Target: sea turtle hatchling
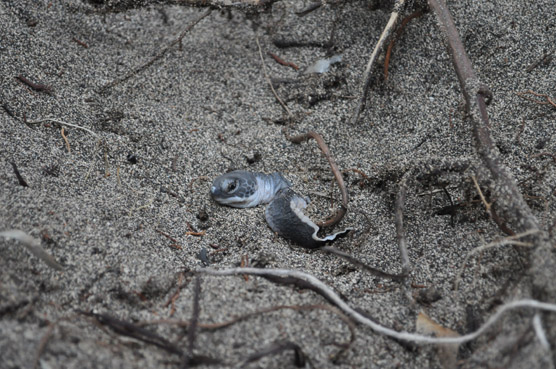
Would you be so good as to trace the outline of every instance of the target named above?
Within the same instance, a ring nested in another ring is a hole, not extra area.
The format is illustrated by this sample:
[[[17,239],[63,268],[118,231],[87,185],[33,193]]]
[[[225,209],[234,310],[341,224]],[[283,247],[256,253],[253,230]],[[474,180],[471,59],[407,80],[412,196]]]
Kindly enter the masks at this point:
[[[258,172],[252,172],[236,170],[217,177],[214,181],[210,190],[212,198],[218,203],[229,206],[239,208],[253,207],[261,204],[270,203],[265,212],[265,218],[271,229],[283,237],[305,248],[314,249],[334,240],[339,236],[345,235],[352,228],[321,238],[316,235],[320,228],[303,213],[303,209],[307,207],[308,199],[301,197],[291,189],[291,183],[279,173],[266,174]]]

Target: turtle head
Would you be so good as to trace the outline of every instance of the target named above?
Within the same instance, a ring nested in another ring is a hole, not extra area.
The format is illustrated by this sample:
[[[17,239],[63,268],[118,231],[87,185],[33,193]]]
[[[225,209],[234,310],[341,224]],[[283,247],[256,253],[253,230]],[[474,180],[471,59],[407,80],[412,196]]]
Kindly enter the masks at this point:
[[[221,204],[239,208],[249,207],[252,199],[256,192],[258,186],[256,178],[251,172],[239,171],[233,171],[220,176],[215,179],[210,190],[212,198],[217,202]]]

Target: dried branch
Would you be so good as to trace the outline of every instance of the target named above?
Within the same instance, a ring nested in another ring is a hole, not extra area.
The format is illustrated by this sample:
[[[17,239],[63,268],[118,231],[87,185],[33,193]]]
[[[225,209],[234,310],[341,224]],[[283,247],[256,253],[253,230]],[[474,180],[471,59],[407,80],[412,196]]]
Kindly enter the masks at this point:
[[[390,16],[390,18],[376,44],[367,64],[362,80],[364,81],[360,92],[361,95],[356,109],[352,118],[352,124],[356,124],[362,111],[364,108],[368,90],[370,85],[372,68],[380,52],[383,51],[387,40],[390,36],[398,20],[399,15],[405,4],[405,0],[397,0]]]
[[[299,144],[312,138],[314,139],[328,161],[330,165],[333,174],[337,182],[342,195],[342,204],[335,214],[326,221],[318,223],[317,224],[322,227],[330,227],[339,223],[346,213],[348,209],[348,205],[349,199],[346,187],[341,173],[334,159],[331,154],[329,149],[321,135],[314,131],[310,131],[305,134],[303,134],[296,136],[289,136],[285,130],[284,132],[287,139],[293,143]]]
[[[198,275],[195,280],[194,292],[193,307],[192,315],[190,321],[191,323],[188,329],[188,349],[190,356],[193,356],[193,352],[195,344],[196,335],[196,331],[198,324],[200,309],[199,301],[201,292],[201,280]]]
[[[248,274],[275,278],[287,278],[296,279],[312,287],[311,290],[316,291],[322,296],[335,305],[347,315],[357,322],[372,329],[378,333],[400,340],[412,342],[419,344],[455,344],[468,342],[478,337],[482,334],[500,319],[502,315],[509,311],[524,308],[530,308],[552,312],[556,312],[556,304],[546,303],[531,299],[523,299],[510,302],[500,307],[497,312],[490,317],[486,322],[475,331],[458,337],[434,337],[407,332],[394,330],[383,326],[366,317],[355,309],[351,307],[337,294],[332,289],[315,277],[309,274],[293,270],[279,269],[235,268],[221,270],[205,269],[198,270],[198,272],[218,276],[224,276]]]
[[[148,344],[156,346],[170,353],[178,355],[181,357],[185,354],[179,347],[171,343],[162,337],[155,333],[145,329],[135,324],[125,321],[119,319],[106,314],[98,314],[90,312],[78,311],[80,314],[94,318],[99,323],[104,326],[106,326],[116,333],[122,335],[133,338]]]
[[[476,142],[476,149],[484,164],[491,174],[496,184],[493,189],[496,193],[497,204],[503,206],[505,215],[511,218],[518,226],[518,231],[522,231],[539,228],[537,220],[524,200],[511,173],[502,164],[498,151],[495,147],[490,136],[488,116],[486,109],[487,103],[486,99],[491,97],[487,88],[480,83],[474,71],[458,33],[453,20],[443,0],[429,0],[429,4],[437,16],[440,28],[447,37],[449,51],[467,104],[467,108],[472,125]]]
[[[378,269],[372,267],[364,263],[358,259],[354,257],[349,254],[330,246],[324,246],[318,250],[333,254],[348,261],[349,262],[354,265],[369,273],[378,277],[387,278],[391,279],[395,281],[400,281],[406,278],[408,274],[403,272],[403,269],[401,274],[392,274],[384,272]]]
[[[459,282],[464,269],[467,262],[471,256],[483,251],[493,248],[508,245],[528,247],[534,246],[530,243],[515,240],[540,232],[537,230],[532,230],[525,232],[519,234],[507,237],[501,240],[492,242],[490,243],[476,248],[467,253],[457,274],[454,283],[454,290],[457,291],[459,286]]]
[[[472,124],[476,149],[485,166],[488,170],[493,180],[491,189],[497,205],[503,216],[511,222],[516,233],[536,229],[540,229],[538,221],[525,201],[511,173],[502,163],[499,154],[490,137],[488,115],[486,110],[487,100],[490,96],[488,91],[478,80],[460,38],[450,13],[446,6],[444,0],[428,0],[429,4],[436,14],[440,28],[445,35],[448,43],[448,49],[465,99],[470,120]],[[556,300],[556,287],[554,283],[556,267],[556,260],[546,232],[539,232],[528,237],[528,241],[534,244],[535,248],[531,254],[531,266],[527,273],[532,276],[532,286],[536,296],[540,296],[551,301]]]

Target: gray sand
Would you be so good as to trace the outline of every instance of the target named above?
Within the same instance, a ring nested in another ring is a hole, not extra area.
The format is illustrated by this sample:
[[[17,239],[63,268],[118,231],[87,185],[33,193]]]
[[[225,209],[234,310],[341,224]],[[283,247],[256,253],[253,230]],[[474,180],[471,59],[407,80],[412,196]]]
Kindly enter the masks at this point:
[[[410,279],[415,297],[426,288],[438,291],[439,301],[411,305],[399,284],[364,273],[333,256],[304,250],[273,235],[263,219],[264,208],[234,209],[217,206],[208,195],[211,179],[231,168],[284,173],[298,192],[311,197],[310,217],[321,220],[331,211],[329,196],[332,174],[314,142],[295,145],[285,139],[281,126],[272,122],[284,116],[265,79],[255,40],[258,34],[270,78],[289,80],[276,90],[301,117],[291,129],[292,134],[315,130],[324,136],[341,169],[359,169],[370,178],[362,187],[358,173],[348,171],[349,213],[338,227],[352,226],[357,230],[334,245],[391,274],[401,270],[394,224],[394,202],[398,180],[406,169],[435,157],[475,157],[470,127],[466,124],[459,85],[433,14],[427,14],[411,22],[393,49],[389,79],[375,78],[365,112],[356,126],[349,123],[366,61],[390,13],[388,6],[372,11],[366,2],[347,2],[344,7],[324,7],[300,19],[293,13],[309,3],[281,2],[274,5],[273,13],[249,19],[241,11],[214,12],[150,67],[101,94],[101,87],[149,60],[205,10],[175,6],[155,6],[113,14],[90,13],[91,5],[78,2],[3,1],[0,5],[0,101],[14,116],[0,109],[0,230],[19,229],[42,240],[42,246],[64,266],[64,272],[54,271],[14,241],[0,241],[0,368],[31,367],[42,344],[39,368],[179,368],[181,359],[156,347],[103,330],[75,311],[103,313],[131,322],[165,319],[189,320],[193,311],[194,278],[188,271],[204,266],[198,254],[206,248],[212,268],[236,267],[247,254],[250,265],[301,270],[316,276],[385,326],[414,332],[416,316],[421,310],[442,325],[464,334],[485,321],[502,302],[530,297],[525,252],[506,246],[469,259],[456,294],[452,285],[468,251],[504,236],[478,201],[465,205],[453,216],[435,214],[451,203],[439,186],[418,182],[409,188],[405,217],[412,271]],[[546,229],[554,224],[556,166],[551,156],[536,154],[556,152],[555,108],[522,99],[515,93],[530,90],[556,96],[556,63],[553,59],[526,70],[556,46],[556,4],[552,0],[483,2],[468,0],[449,4],[478,75],[495,95],[489,110],[493,137],[529,204]],[[441,365],[434,346],[411,348],[359,326],[351,348],[333,364],[330,359],[350,337],[348,326],[332,312],[283,310],[259,315],[218,331],[199,331],[194,353],[217,358],[230,367],[276,341],[295,341],[317,368],[433,368]],[[202,276],[199,323],[217,323],[248,312],[278,305],[326,304],[325,300],[313,292],[275,284],[260,278]],[[551,354],[543,350],[522,314],[513,312],[486,334],[459,349],[463,367],[552,367]],[[272,38],[326,42],[335,23],[335,52],[344,58],[325,75],[304,76],[301,71],[327,54],[320,47],[277,48]],[[478,199],[469,172],[441,177],[454,203]],[[187,332],[175,325],[158,325],[149,328],[187,351]],[[254,368],[294,367],[290,350],[249,365]],[[24,114],[29,122],[49,117],[94,131],[64,127],[70,152],[55,122],[24,125]],[[18,75],[52,87],[52,93],[36,92],[16,79]],[[266,52],[270,51],[299,66],[300,71],[276,63]],[[15,163],[29,187],[20,186],[10,163]],[[553,348],[556,326],[546,326]],[[181,284],[183,288],[173,305],[167,304]],[[187,235],[192,230],[205,232],[204,236]],[[179,248],[157,229],[176,239]],[[136,165],[126,158],[135,154]]]

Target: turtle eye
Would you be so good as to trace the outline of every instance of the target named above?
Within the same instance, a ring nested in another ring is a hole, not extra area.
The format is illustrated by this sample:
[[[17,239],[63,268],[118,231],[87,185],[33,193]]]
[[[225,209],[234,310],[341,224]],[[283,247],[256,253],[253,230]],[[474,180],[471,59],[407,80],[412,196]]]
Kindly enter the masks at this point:
[[[237,187],[237,181],[234,180],[229,183],[228,182],[227,188],[227,192],[231,192],[235,190]]]

